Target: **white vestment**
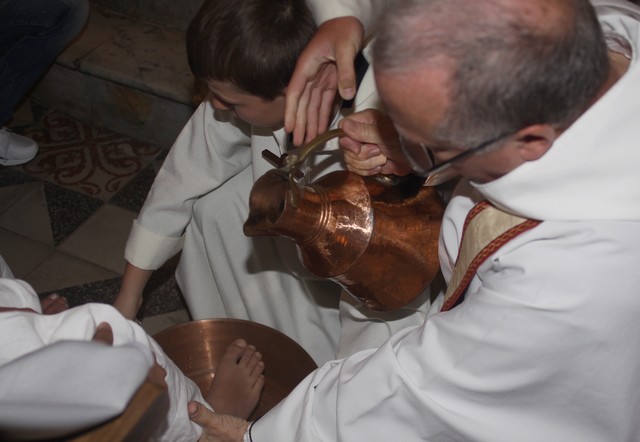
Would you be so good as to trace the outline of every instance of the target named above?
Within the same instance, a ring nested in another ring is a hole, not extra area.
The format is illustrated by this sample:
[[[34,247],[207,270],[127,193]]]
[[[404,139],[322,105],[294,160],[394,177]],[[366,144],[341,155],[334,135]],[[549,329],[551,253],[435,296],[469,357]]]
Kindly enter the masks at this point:
[[[381,14],[384,8],[392,0],[308,0],[307,3],[315,19],[316,23],[321,23],[337,17],[349,16],[353,16],[357,17],[364,27],[367,34],[374,32],[374,27],[376,20]]]
[[[636,269],[640,258],[640,159],[638,119],[640,112],[640,68],[637,55],[640,48],[640,8],[620,0],[594,1],[605,32],[634,55],[627,73],[562,135],[542,158],[522,165],[500,179],[475,187],[464,181],[447,207],[441,238],[441,262],[447,282],[457,255],[463,223],[470,209],[483,198],[516,215],[541,220],[541,224],[508,242],[479,267],[461,304],[449,311],[440,312],[442,297],[432,306],[424,325],[399,332],[377,350],[362,351],[343,360],[327,363],[306,378],[290,396],[254,424],[250,432],[254,442],[269,441],[483,441],[492,442],[535,441],[640,441],[640,345],[640,272]]]
[[[127,320],[111,306],[103,304],[87,304],[53,315],[42,315],[38,297],[30,286],[23,281],[0,277],[0,307],[32,309],[36,312],[14,310],[0,313],[0,438],[51,437],[72,433],[106,421],[121,413],[146,377],[155,359],[167,372],[165,379],[168,387],[170,407],[164,426],[157,429],[154,440],[170,442],[198,440],[202,429],[188,419],[187,403],[192,399],[206,404],[197,386],[182,373],[154,341],[136,323]],[[98,324],[108,322],[113,330],[113,347],[90,342]]]
[[[286,135],[283,129],[274,132],[249,126],[230,117],[228,113],[216,111],[208,100],[198,108],[179,136],[158,175],[130,234],[126,249],[126,260],[140,269],[156,269],[182,248],[177,278],[193,319],[227,317],[251,320],[274,328],[293,338],[319,363],[366,348],[378,346],[397,330],[422,323],[428,301],[428,290],[411,305],[398,311],[381,313],[370,311],[344,295],[337,284],[313,276],[301,265],[294,242],[281,237],[247,238],[241,229],[249,214],[248,201],[253,182],[274,167],[261,156],[264,149],[279,157],[287,150]],[[328,142],[323,152],[314,157],[312,170],[304,176],[309,180],[342,167],[337,138]],[[361,82],[354,104],[356,110],[379,107],[371,68]],[[355,110],[342,109],[334,121],[334,126],[340,118]]]

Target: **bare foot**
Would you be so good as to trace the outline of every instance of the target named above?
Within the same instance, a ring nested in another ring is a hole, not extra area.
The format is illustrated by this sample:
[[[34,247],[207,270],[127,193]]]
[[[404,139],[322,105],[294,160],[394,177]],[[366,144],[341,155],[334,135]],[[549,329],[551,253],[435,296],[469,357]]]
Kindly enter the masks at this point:
[[[52,314],[56,314],[69,309],[68,303],[66,298],[54,293],[44,298],[41,299],[41,305],[43,314],[47,315]]]
[[[247,419],[258,403],[264,384],[264,365],[261,354],[257,352],[254,346],[247,344],[243,339],[236,339],[226,350],[218,364],[210,390],[205,397],[216,413],[231,415]]]

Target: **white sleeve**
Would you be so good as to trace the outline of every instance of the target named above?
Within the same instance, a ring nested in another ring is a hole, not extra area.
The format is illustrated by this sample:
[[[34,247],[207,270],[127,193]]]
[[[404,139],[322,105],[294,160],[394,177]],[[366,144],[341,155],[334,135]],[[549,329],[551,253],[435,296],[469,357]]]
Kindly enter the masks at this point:
[[[216,111],[207,99],[199,107],[184,128],[173,146],[157,176],[138,217],[135,221],[126,245],[125,256],[128,262],[142,269],[155,270],[182,248],[184,230],[191,220],[193,204],[202,196],[216,189],[251,163],[250,134],[250,127],[229,118],[226,113]]]
[[[331,19],[346,16],[354,16],[359,19],[365,28],[367,35],[380,15],[383,9],[391,0],[308,0],[307,4],[311,10],[317,24],[321,24]]]
[[[625,54],[629,58],[638,58],[632,54],[637,53],[638,39],[638,23],[640,20],[640,6],[625,0],[591,0],[597,14],[605,36],[609,49]]]

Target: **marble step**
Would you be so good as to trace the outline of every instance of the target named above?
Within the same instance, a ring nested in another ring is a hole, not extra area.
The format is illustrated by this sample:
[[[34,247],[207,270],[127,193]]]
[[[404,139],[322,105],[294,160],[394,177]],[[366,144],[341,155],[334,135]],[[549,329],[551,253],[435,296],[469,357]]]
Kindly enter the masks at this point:
[[[179,30],[186,31],[189,23],[200,7],[204,2],[204,0],[182,0],[178,1],[172,0],[91,0],[93,4],[122,14],[138,20],[148,21]]]
[[[132,18],[92,4],[89,20],[86,28],[79,38],[60,55],[52,68],[33,91],[32,99],[51,108],[67,114],[95,127],[103,127],[145,141],[165,147],[170,146],[202,97],[198,92],[187,62],[184,31]]]

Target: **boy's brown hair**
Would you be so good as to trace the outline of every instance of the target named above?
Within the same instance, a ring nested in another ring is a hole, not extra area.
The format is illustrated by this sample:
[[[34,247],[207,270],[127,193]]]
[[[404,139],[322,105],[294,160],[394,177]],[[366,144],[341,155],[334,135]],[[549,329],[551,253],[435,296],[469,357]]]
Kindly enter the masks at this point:
[[[316,29],[312,16],[304,0],[207,0],[192,21],[187,32],[187,51],[190,67],[197,78],[206,81],[212,80],[230,83],[250,94],[270,101],[282,94],[290,79],[298,57],[313,35]]]

